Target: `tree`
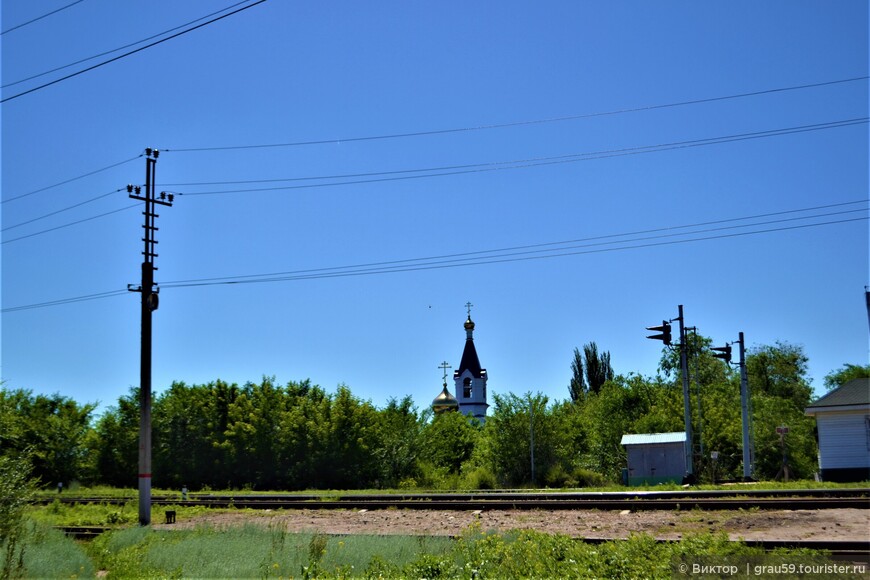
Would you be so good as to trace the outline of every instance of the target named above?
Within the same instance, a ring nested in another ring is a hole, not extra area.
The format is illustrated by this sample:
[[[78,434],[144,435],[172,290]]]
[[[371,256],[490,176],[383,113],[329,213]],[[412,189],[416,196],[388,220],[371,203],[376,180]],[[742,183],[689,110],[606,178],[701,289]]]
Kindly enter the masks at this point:
[[[445,469],[447,473],[452,475],[459,474],[463,464],[470,459],[480,437],[481,429],[479,422],[457,411],[440,413],[434,416],[431,422],[425,425],[421,437],[422,441],[421,460],[430,463],[435,467]]]
[[[85,438],[89,429],[91,414],[95,408],[95,404],[80,405],[71,399],[58,394],[34,396],[31,391],[20,390],[8,391],[0,388],[0,412],[4,419],[0,440],[4,444],[3,453],[21,454],[26,449],[30,450],[34,476],[45,484],[67,483],[80,479],[85,475],[88,459]]]
[[[0,578],[24,577],[24,555],[25,513],[35,489],[35,484],[30,478],[31,467],[26,457],[0,456],[0,546],[3,550],[0,560]]]
[[[386,407],[378,412],[379,429],[377,446],[374,450],[380,470],[379,483],[384,487],[395,488],[404,480],[415,475],[421,444],[421,426],[416,409],[410,396],[406,396],[400,401],[390,397]]]
[[[859,378],[870,378],[870,365],[856,365],[847,363],[842,367],[827,374],[824,378],[824,384],[827,390],[832,390],[841,386],[851,380]]]
[[[589,392],[597,393],[606,382],[613,379],[614,375],[610,362],[610,355],[609,351],[605,351],[599,354],[597,344],[594,342],[584,345],[585,371]]]
[[[572,401],[576,403],[586,394],[599,392],[604,383],[614,378],[614,373],[610,361],[610,351],[599,353],[596,342],[591,342],[584,345],[582,355],[578,348],[574,349],[571,366],[572,376],[569,385],[569,393]]]
[[[583,357],[579,349],[575,347],[573,353],[573,358],[571,365],[572,377],[569,384],[569,392],[571,400],[576,403],[582,399],[586,391],[586,386],[584,376],[584,372]]]
[[[512,394],[494,396],[494,412],[487,420],[483,432],[488,441],[490,460],[494,471],[501,480],[510,485],[520,485],[530,483],[540,483],[549,470],[568,461],[565,456],[564,433],[557,421],[557,416],[548,405],[548,398],[540,393],[533,395],[529,392],[522,397]]]
[[[801,412],[811,402],[812,390],[808,378],[808,359],[804,353],[802,347],[777,341],[774,345],[754,347],[747,355],[746,364],[749,383],[753,393],[762,393],[792,402]]]
[[[139,427],[139,387],[132,387],[128,395],[119,397],[117,406],[109,407],[96,422],[91,443],[96,475],[101,483],[119,487],[133,487],[137,486]]]

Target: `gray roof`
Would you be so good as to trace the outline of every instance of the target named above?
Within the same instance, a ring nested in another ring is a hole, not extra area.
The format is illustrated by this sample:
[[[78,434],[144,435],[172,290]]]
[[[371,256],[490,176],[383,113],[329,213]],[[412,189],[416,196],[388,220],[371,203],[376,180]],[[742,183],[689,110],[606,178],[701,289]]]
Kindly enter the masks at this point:
[[[686,432],[670,432],[666,433],[644,434],[624,434],[621,441],[621,445],[655,444],[670,443],[684,443],[686,440]]]
[[[807,407],[807,409],[816,409],[828,407],[847,406],[861,406],[870,404],[870,378],[859,378],[851,380],[834,390],[828,393]]]

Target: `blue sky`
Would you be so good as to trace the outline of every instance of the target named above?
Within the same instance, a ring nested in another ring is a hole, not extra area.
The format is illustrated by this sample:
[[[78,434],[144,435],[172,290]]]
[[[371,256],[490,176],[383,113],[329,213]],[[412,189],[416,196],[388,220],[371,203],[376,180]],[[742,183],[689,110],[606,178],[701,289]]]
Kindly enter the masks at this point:
[[[868,317],[863,294],[868,281],[868,7],[866,2],[547,2],[267,2],[99,68],[16,98],[22,92],[122,53],[116,52],[24,82],[19,80],[147,38],[236,4],[232,2],[124,2],[85,0],[25,26],[11,28],[71,3],[60,0],[2,4],[2,368],[4,385],[110,405],[139,381],[139,294],[127,293],[64,305],[20,310],[14,307],[119,290],[140,279],[142,216],[122,187],[144,182],[144,148],[158,148],[157,189],[181,194],[158,218],[160,307],[154,316],[153,386],[158,393],[174,380],[200,384],[217,379],[240,383],[273,374],[279,382],[308,378],[330,390],[342,383],[377,405],[408,394],[423,408],[440,392],[441,361],[457,366],[464,343],[465,302],[472,301],[476,348],[493,393],[541,391],[553,399],[567,398],[572,350],[592,340],[611,354],[615,372],[654,375],[661,352],[644,329],[685,308],[687,323],[721,344],[744,332],[749,346],[783,341],[804,346],[817,393],[825,374],[845,363],[868,363]],[[404,262],[410,271],[339,276],[331,268],[456,255],[465,263]],[[185,286],[179,281],[307,271],[314,278],[231,285]],[[822,128],[736,141],[728,137],[811,126]],[[39,232],[116,210],[122,211],[44,233]],[[128,162],[55,187],[48,187],[123,161]],[[771,90],[857,79],[801,89]]]

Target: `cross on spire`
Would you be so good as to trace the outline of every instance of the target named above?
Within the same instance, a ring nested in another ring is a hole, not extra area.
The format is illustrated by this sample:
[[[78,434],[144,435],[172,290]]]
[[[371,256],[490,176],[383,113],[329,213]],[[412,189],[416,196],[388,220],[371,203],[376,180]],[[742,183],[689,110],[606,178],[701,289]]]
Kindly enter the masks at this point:
[[[445,386],[446,384],[447,373],[447,369],[453,368],[447,363],[447,361],[446,360],[439,365],[439,368],[443,369],[443,378],[442,376]]]
[[[469,318],[470,318],[470,314],[471,308],[474,306],[470,301],[465,304],[465,305],[467,309]]]

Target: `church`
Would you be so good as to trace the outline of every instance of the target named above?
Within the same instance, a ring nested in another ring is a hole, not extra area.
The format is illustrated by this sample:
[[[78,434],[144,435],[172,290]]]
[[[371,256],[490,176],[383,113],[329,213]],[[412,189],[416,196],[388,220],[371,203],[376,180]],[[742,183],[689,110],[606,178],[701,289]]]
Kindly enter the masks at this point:
[[[445,361],[440,368],[444,369],[443,389],[440,395],[433,400],[432,409],[437,413],[457,410],[468,416],[478,419],[481,423],[485,421],[487,407],[487,370],[482,368],[473,341],[473,333],[475,325],[470,316],[471,305],[469,302],[466,306],[468,310],[468,315],[464,325],[466,333],[466,339],[461,359],[458,367],[453,374],[455,397],[448,391],[446,377],[449,366]]]

